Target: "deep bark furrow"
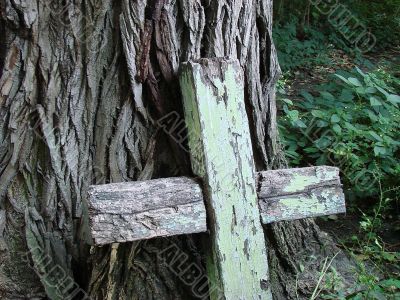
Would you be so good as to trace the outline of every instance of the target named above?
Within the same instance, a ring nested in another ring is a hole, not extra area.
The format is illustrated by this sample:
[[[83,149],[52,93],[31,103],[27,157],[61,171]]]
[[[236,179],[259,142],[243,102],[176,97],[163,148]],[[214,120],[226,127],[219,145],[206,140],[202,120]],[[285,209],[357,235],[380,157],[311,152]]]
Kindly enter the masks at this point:
[[[183,61],[208,56],[228,56],[239,59],[245,74],[246,106],[250,124],[257,170],[281,167],[284,163],[278,141],[276,122],[275,84],[280,72],[272,39],[272,0],[205,1],[197,0],[122,1],[0,0],[0,283],[0,298],[44,297],[45,293],[55,299],[63,299],[52,286],[58,280],[53,275],[47,283],[44,279],[47,270],[58,266],[91,294],[94,299],[195,299],[194,293],[159,257],[159,251],[169,246],[172,241],[157,239],[142,243],[129,243],[89,249],[87,222],[87,189],[90,184],[115,182],[190,174],[187,152],[174,142],[179,136],[170,137],[157,126],[157,119],[172,111],[182,116],[182,107],[177,78],[179,66]],[[296,278],[296,260],[302,258],[296,253],[314,242],[321,246],[323,239],[313,221],[285,224],[269,226],[266,234],[274,246],[270,251],[271,273],[273,292],[286,300],[294,297],[293,289]],[[180,237],[171,239],[188,255],[188,263],[202,264],[194,237]],[[302,281],[304,295],[312,286],[312,277]],[[40,255],[50,255],[50,263],[44,267]],[[322,247],[305,249],[325,254]],[[28,261],[22,259],[21,253],[28,253]],[[42,253],[34,252],[36,246]],[[28,263],[32,269],[26,271]]]

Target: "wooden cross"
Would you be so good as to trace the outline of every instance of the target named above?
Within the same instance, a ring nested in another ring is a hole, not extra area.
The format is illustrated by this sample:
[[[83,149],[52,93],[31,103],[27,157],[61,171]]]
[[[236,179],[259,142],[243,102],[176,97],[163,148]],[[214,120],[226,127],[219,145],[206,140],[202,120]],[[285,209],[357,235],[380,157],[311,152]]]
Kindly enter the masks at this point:
[[[283,220],[291,220],[345,212],[345,203],[339,176],[339,169],[332,167],[316,167],[259,172],[255,172],[249,127],[244,100],[244,82],[242,70],[237,60],[223,59],[203,59],[182,64],[180,80],[184,104],[193,172],[202,179],[203,186],[194,179],[183,177],[167,178],[144,181],[92,186],[89,192],[89,217],[94,244],[100,245],[133,241],[157,237],[204,232],[209,230],[211,246],[208,255],[207,272],[218,288],[211,299],[272,299],[269,281],[266,246],[262,225]]]

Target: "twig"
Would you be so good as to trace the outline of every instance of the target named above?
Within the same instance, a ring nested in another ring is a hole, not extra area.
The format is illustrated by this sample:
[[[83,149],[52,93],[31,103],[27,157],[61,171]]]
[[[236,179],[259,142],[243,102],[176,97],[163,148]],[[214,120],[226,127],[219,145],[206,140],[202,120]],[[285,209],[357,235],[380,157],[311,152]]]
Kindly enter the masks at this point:
[[[340,252],[337,252],[332,258],[327,266],[328,257],[325,259],[324,264],[321,271],[323,271],[322,272],[318,280],[317,286],[316,286],[310,299],[310,300],[314,300],[318,297],[322,290],[321,288],[319,291],[319,287],[322,281],[331,265],[333,261]]]

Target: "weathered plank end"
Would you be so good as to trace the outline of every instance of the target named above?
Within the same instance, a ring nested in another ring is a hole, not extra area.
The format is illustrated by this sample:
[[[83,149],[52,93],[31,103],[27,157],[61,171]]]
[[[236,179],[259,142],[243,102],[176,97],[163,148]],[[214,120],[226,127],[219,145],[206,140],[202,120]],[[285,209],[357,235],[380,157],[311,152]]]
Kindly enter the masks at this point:
[[[335,167],[321,166],[316,167],[289,169],[269,171],[259,173],[258,188],[258,193],[262,222],[266,224],[279,221],[300,219],[325,215],[337,214],[346,212],[345,202],[345,198],[340,180],[339,169]]]
[[[199,183],[192,179],[183,177],[152,180],[141,182],[131,182],[92,186],[89,190],[89,214],[90,226],[94,244],[101,245],[116,242],[126,242],[156,237],[203,232],[207,231],[206,214],[202,190]],[[338,167],[316,167],[258,172],[257,177],[257,185],[258,201],[262,223],[267,224],[274,222],[342,213],[346,213],[345,200],[340,180]]]
[[[89,190],[89,220],[93,243],[97,245],[101,245],[118,242],[126,242],[157,237],[203,232],[207,230],[206,221],[206,212],[203,200],[202,191],[198,183],[192,179],[183,177],[152,180],[91,186]]]

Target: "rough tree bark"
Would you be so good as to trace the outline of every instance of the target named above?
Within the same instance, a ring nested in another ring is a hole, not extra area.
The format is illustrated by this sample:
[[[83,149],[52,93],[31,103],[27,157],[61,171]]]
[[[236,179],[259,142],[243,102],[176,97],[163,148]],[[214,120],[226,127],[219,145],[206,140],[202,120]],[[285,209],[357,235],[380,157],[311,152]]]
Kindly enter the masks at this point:
[[[272,0],[209,1],[201,0],[0,0],[0,275],[0,299],[44,298],[61,299],[56,289],[58,277],[51,272],[57,266],[89,293],[92,299],[197,299],[193,290],[159,259],[159,253],[173,241],[190,257],[188,261],[203,265],[199,237],[177,237],[169,240],[161,239],[93,248],[88,245],[87,217],[87,189],[90,184],[128,181],[190,174],[188,156],[157,124],[156,120],[171,111],[183,112],[177,77],[179,64],[190,59],[227,56],[238,58],[245,72],[247,113],[250,121],[257,170],[286,166],[279,146],[276,120],[275,85],[279,75],[279,66],[271,35],[272,17]],[[273,293],[276,299],[295,299],[297,285],[299,298],[305,297],[314,288],[321,259],[314,260],[306,258],[331,256],[337,250],[312,220],[277,224],[264,228],[268,244]],[[300,273],[299,265],[302,260],[308,268]],[[43,253],[50,258],[44,266],[42,260]]]

